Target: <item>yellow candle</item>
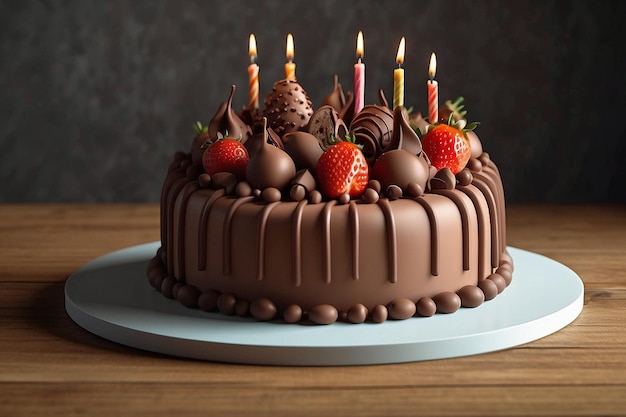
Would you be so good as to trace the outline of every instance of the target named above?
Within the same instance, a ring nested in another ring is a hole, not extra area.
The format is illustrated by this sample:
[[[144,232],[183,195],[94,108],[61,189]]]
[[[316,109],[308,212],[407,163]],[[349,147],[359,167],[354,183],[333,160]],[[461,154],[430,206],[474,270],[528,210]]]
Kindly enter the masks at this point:
[[[248,66],[249,84],[249,102],[248,109],[253,110],[258,109],[259,103],[259,66],[255,62],[257,54],[256,42],[254,34],[251,34],[249,40],[249,47],[250,65]]]
[[[285,65],[285,78],[287,79],[296,80],[296,75],[295,73],[296,69],[296,65],[293,61],[294,57],[294,44],[293,37],[290,32],[287,37],[286,56],[288,61]]]
[[[394,71],[394,81],[393,104],[393,108],[404,105],[404,69],[400,67],[403,64],[405,52],[405,39],[406,38],[402,37],[399,45],[397,54],[396,58],[396,62],[399,66]]]

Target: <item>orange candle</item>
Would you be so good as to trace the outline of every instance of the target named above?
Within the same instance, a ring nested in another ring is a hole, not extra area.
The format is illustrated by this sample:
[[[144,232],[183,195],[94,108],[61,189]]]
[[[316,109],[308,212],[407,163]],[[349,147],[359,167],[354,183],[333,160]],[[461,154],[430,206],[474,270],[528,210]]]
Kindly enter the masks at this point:
[[[296,80],[296,75],[295,73],[296,69],[296,65],[293,61],[294,57],[294,44],[293,37],[290,32],[287,37],[286,56],[288,61],[285,65],[285,78],[287,79]]]
[[[358,31],[356,52],[358,60],[354,67],[354,115],[358,114],[363,109],[364,105],[365,83],[365,66],[362,62],[364,51],[363,35],[361,31]]]
[[[404,60],[405,50],[405,39],[406,38],[402,37],[399,45],[397,54],[396,59],[396,63],[398,64],[398,68],[394,70],[394,80],[393,103],[393,108],[404,105],[404,69],[400,67],[402,66]]]
[[[251,34],[249,40],[249,47],[250,65],[248,66],[249,84],[249,102],[248,109],[253,110],[258,109],[259,103],[259,67],[255,62],[257,55],[257,51],[256,42],[254,34]]]
[[[429,68],[429,80],[427,81],[428,101],[428,107],[429,121],[432,125],[438,122],[438,82],[434,79],[436,72],[436,56],[434,52],[433,52],[430,59]]]

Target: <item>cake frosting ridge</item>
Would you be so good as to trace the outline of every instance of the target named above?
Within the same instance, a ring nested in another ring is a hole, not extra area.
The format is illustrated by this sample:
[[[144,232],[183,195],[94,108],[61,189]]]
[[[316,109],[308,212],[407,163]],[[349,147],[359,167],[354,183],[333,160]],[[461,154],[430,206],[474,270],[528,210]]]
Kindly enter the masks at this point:
[[[147,279],[156,290],[188,307],[263,320],[328,324],[338,321],[361,323],[452,313],[461,308],[474,308],[500,294],[512,281],[513,261],[506,249],[506,219],[504,191],[500,173],[466,119],[460,101],[448,102],[435,123],[424,120],[419,113],[411,114],[402,106],[390,109],[381,91],[379,105],[368,104],[356,115],[350,113],[352,93],[344,93],[335,76],[333,91],[317,110],[296,79],[279,80],[265,100],[262,111],[248,109],[238,114],[231,108],[235,87],[206,127],[200,125],[189,152],[177,152],[168,169],[161,193],[161,248],[147,266]]]

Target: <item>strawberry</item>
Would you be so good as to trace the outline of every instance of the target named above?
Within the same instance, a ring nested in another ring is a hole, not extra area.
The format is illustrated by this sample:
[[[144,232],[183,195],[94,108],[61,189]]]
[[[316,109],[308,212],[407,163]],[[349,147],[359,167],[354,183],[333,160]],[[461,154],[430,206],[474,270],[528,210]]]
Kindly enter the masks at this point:
[[[422,146],[432,165],[438,170],[447,167],[455,174],[461,171],[466,165],[469,160],[471,155],[469,142],[464,132],[452,126],[445,124],[438,124],[432,126],[426,134],[422,138]]]
[[[352,197],[358,197],[364,192],[368,184],[369,178],[369,167],[365,158],[360,148],[350,139],[350,138],[346,141],[340,141],[326,149],[317,162],[316,169],[320,191],[326,196],[330,198],[337,198],[342,195],[347,193]]]
[[[233,174],[240,180],[245,179],[246,168],[249,161],[249,155],[244,145],[239,140],[227,137],[218,139],[207,147],[202,157],[202,164],[206,173],[210,175],[220,172],[229,172]]]

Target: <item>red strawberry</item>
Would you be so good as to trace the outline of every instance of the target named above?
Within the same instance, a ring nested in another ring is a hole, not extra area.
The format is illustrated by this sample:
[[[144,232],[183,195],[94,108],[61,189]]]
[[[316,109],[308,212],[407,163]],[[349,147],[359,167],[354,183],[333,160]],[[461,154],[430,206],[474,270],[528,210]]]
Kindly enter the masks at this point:
[[[228,172],[232,173],[240,180],[245,179],[246,168],[249,160],[249,155],[244,145],[238,140],[230,138],[224,138],[217,140],[208,146],[203,155],[202,162],[205,172],[211,175],[220,172]]]
[[[455,174],[461,171],[466,165],[469,160],[471,155],[469,142],[463,131],[445,124],[438,124],[429,130],[422,138],[422,146],[432,165],[438,170],[447,167]]]
[[[352,197],[358,197],[364,192],[368,184],[369,178],[369,167],[365,158],[360,148],[351,141],[343,141],[331,146],[320,156],[316,166],[316,172],[320,189],[323,194],[330,198],[337,198],[342,195],[347,193]]]

